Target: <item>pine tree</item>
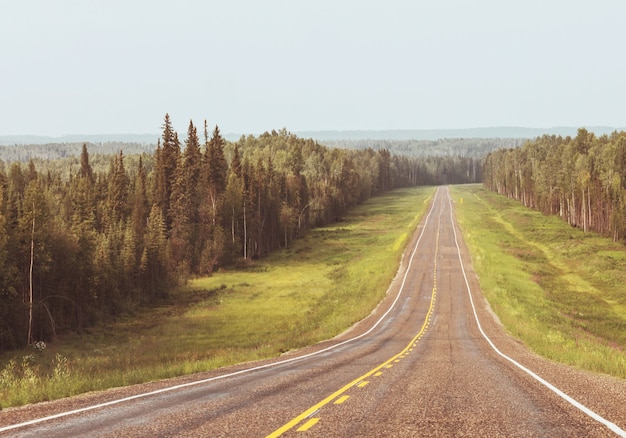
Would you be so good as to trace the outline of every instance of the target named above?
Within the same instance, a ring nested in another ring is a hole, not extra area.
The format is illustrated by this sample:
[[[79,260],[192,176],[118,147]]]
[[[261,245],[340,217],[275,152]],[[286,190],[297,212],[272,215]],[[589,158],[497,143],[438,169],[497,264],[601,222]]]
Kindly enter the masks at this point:
[[[112,175],[109,176],[108,203],[109,211],[112,222],[115,223],[126,218],[128,214],[129,206],[128,202],[129,192],[129,185],[130,181],[125,169],[123,157],[123,152],[120,150],[119,154],[115,157],[113,165]]]
[[[146,296],[151,299],[166,296],[169,283],[168,256],[166,230],[166,225],[161,210],[157,205],[153,205],[148,219],[148,223],[146,231],[146,246],[142,255],[141,264],[143,268],[143,275],[142,288]]]
[[[201,190],[199,186],[201,167],[201,156],[197,132],[192,121],[190,121],[184,154],[176,172],[176,176],[172,190],[171,209],[172,224],[170,235],[172,261],[177,267],[179,277],[183,280],[192,272],[196,270],[201,249],[198,242],[198,229],[199,209],[201,201]]]
[[[216,124],[210,141],[206,144],[205,159],[205,167],[208,177],[208,183],[209,189],[214,191],[217,194],[221,194],[225,190],[228,165],[224,155],[224,149],[225,141],[222,137],[218,127]]]
[[[198,210],[202,201],[203,189],[201,182],[202,166],[203,166],[199,140],[197,135],[197,131],[192,121],[190,121],[187,138],[185,142],[186,146],[183,156],[183,175],[185,179],[185,188],[189,195],[191,205],[189,213],[192,221],[197,223],[198,219]]]
[[[213,136],[208,140],[207,124],[205,120],[205,148],[201,186],[202,186],[202,200],[199,218],[200,225],[198,242],[201,242],[200,251],[199,272],[210,273],[218,262],[223,258],[226,239],[224,237],[222,208],[224,200],[224,194],[226,187],[226,179],[228,168],[223,149],[225,142],[216,126],[213,132]]]
[[[83,142],[80,163],[81,161],[81,168],[80,166],[79,176],[83,178],[87,178],[92,184],[94,179],[93,176],[93,171],[89,161],[89,155],[87,150],[87,146]]]
[[[175,178],[176,171],[180,157],[180,146],[177,133],[173,129],[169,115],[170,114],[166,114],[163,126],[162,143],[157,149],[155,169],[155,190],[153,198],[155,203],[161,209],[168,231],[171,227],[170,204],[171,200],[172,188]]]
[[[91,228],[95,227],[96,215],[96,209],[93,185],[88,176],[80,177],[73,179],[70,185],[69,201],[71,206],[70,210],[71,212],[69,219],[71,220],[72,226],[78,228],[83,225],[87,225]]]
[[[146,172],[143,163],[142,157],[139,157],[138,165],[134,183],[133,203],[131,219],[135,230],[135,235],[139,241],[141,240],[147,221],[149,207],[148,203],[146,187],[147,183],[146,178]]]

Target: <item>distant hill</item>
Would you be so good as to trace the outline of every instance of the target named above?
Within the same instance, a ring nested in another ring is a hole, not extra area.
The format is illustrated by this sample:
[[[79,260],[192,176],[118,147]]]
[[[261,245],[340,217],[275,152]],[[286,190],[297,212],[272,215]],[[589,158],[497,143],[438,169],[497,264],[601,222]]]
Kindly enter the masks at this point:
[[[451,129],[414,129],[392,130],[339,130],[297,131],[293,133],[302,138],[312,138],[321,142],[331,140],[433,140],[457,138],[509,138],[513,139],[520,138],[529,139],[539,137],[545,134],[551,135],[572,136],[576,135],[578,127],[531,128],[518,127],[489,127],[485,128]],[[159,133],[153,134],[111,134],[89,135],[66,135],[57,137],[26,135],[0,136],[0,145],[12,146],[18,145],[52,144],[75,143],[118,143],[155,144],[160,137]],[[597,135],[609,134],[616,130],[620,131],[626,128],[617,128],[605,126],[590,126],[585,128]],[[242,135],[235,133],[224,134],[224,138],[230,141],[237,141]]]
[[[529,128],[521,127],[489,127],[485,128],[451,129],[391,130],[360,130],[300,131],[295,133],[300,137],[311,138],[319,141],[332,140],[431,140],[461,138],[479,138],[483,139],[494,138],[523,138],[527,139],[540,137],[544,134],[562,136],[576,136],[578,127]],[[609,134],[616,130],[620,131],[626,129],[603,126],[590,126],[585,128],[597,135]]]
[[[160,137],[160,134],[112,134],[90,135],[80,135],[66,135],[57,137],[47,136],[26,135],[0,136],[0,145],[10,146],[17,145],[30,145],[53,144],[76,143],[119,143],[155,144]]]
[[[481,158],[493,150],[518,147],[528,140],[534,139],[545,134],[575,137],[579,128],[571,127],[562,127],[550,128],[495,127],[489,128],[454,129],[440,130],[390,130],[302,131],[293,133],[302,138],[311,138],[326,146],[333,148],[363,149],[370,148],[377,150],[384,148],[394,154],[412,157],[441,156],[459,156],[475,158]],[[49,160],[53,159],[79,156],[82,148],[82,143],[86,143],[90,154],[115,154],[122,149],[126,155],[133,154],[151,153],[155,150],[160,134],[104,134],[102,135],[70,135],[54,137],[22,135],[18,136],[0,136],[0,161],[9,162],[19,161],[25,162],[31,159]],[[607,127],[586,127],[588,131],[594,132],[598,136],[626,129]],[[223,136],[229,141],[238,141],[242,135],[230,133]]]
[[[47,136],[25,135],[0,136],[0,145],[9,146],[22,145],[66,144],[80,144],[84,143],[91,144],[116,143],[123,143],[146,144],[156,145],[157,140],[161,138],[161,133],[153,134],[113,134],[81,135],[77,134],[58,136],[59,137]],[[238,134],[227,134],[223,137],[230,141],[235,141],[242,137]]]

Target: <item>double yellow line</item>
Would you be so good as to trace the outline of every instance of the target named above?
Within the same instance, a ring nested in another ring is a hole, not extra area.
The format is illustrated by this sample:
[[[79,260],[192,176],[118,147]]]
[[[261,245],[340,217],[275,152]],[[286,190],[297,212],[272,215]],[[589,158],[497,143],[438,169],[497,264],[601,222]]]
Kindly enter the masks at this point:
[[[315,415],[325,406],[338,398],[335,404],[339,404],[347,400],[348,396],[342,396],[346,391],[355,386],[364,386],[367,384],[366,379],[373,375],[380,375],[383,368],[391,368],[393,362],[398,360],[412,350],[419,340],[424,334],[428,327],[433,313],[435,301],[437,293],[437,261],[439,249],[440,225],[442,221],[439,221],[437,232],[433,274],[433,286],[431,295],[429,308],[420,330],[403,350],[386,361],[357,378],[300,414],[296,417],[267,436],[267,438],[274,438],[280,436],[302,422],[308,419],[298,430],[305,431],[314,426],[320,420]]]

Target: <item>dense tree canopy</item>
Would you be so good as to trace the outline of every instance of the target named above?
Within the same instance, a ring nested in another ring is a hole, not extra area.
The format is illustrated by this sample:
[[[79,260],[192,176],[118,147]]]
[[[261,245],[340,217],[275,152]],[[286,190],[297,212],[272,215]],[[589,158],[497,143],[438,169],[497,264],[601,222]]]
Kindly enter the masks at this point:
[[[309,229],[340,220],[350,208],[373,196],[406,185],[478,181],[481,171],[476,161],[458,156],[421,159],[393,155],[386,149],[331,149],[311,140],[301,139],[285,130],[245,137],[231,143],[225,141],[217,126],[210,133],[205,122],[203,145],[199,139],[196,126],[190,121],[183,143],[166,115],[155,154],[125,155],[121,149],[112,155],[97,155],[97,166],[84,144],[78,157],[57,161],[0,162],[0,351],[29,343],[29,302],[32,289],[32,340],[50,340],[66,330],[81,331],[99,322],[166,296],[171,287],[193,276],[208,275],[220,266],[246,262],[287,246]],[[32,287],[29,279],[32,253]]]
[[[605,135],[598,137],[584,129],[580,129],[576,137],[543,136],[516,149],[504,149],[491,153],[484,160],[484,184],[487,188],[520,201],[525,205],[539,210],[547,214],[556,214],[573,226],[579,227],[585,231],[592,230],[612,236],[615,241],[623,239],[626,232],[626,132],[615,132],[609,136]]]

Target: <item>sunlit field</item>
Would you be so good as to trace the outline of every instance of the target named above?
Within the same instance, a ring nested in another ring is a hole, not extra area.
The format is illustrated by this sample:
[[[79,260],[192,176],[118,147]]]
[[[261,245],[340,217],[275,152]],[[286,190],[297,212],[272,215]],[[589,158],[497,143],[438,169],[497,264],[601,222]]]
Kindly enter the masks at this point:
[[[156,303],[153,307],[128,314],[114,324],[94,328],[87,334],[66,337],[42,351],[27,349],[2,356],[0,370],[0,402],[3,407],[59,398],[80,393],[187,374],[252,360],[271,357],[333,337],[368,315],[384,296],[397,270],[402,253],[419,220],[426,210],[434,188],[415,188],[394,191],[382,197],[373,198],[353,211],[342,221],[332,226],[314,230],[291,247],[241,268],[223,270],[208,278],[195,279],[172,293],[167,301]]]
[[[455,203],[457,215],[466,241],[471,251],[474,268],[479,276],[481,287],[490,304],[508,331],[539,354],[551,359],[589,370],[626,378],[626,247],[607,238],[573,228],[556,217],[548,217],[524,207],[519,203],[485,190],[480,185],[452,186],[451,191]]]

